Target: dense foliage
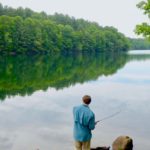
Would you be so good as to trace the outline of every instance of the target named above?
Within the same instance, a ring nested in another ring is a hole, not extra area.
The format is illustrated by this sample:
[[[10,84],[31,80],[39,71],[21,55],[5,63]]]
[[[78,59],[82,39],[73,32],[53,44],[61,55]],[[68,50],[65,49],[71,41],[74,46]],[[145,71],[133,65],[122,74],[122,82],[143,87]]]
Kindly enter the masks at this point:
[[[136,28],[136,32],[139,36],[141,34],[142,35],[150,40],[150,25],[147,23],[145,22],[140,25],[137,25]],[[137,7],[144,11],[144,14],[148,16],[149,20],[150,18],[150,0],[143,0],[145,1],[141,1],[141,2],[137,4]]]
[[[99,53],[101,54],[95,53],[86,54],[81,53],[77,54],[67,54],[63,55],[59,53],[52,55],[35,55],[29,58],[28,55],[4,56],[0,56],[0,100],[6,99],[6,96],[20,95],[24,95],[28,94],[29,95],[38,90],[45,90],[49,88],[47,87],[52,87],[58,90],[63,88],[68,87],[77,83],[83,83],[90,80],[96,80],[99,76],[108,75],[114,74],[117,70],[125,65],[126,59],[126,55],[114,53],[113,54]]]
[[[140,38],[136,39],[132,38],[129,38],[130,42],[130,49],[133,50],[150,50],[150,41],[149,41],[145,39]]]
[[[118,32],[116,28],[110,27],[102,27],[97,24],[98,23],[86,21],[82,19],[76,19],[67,15],[57,14],[52,15],[48,15],[44,12],[38,13],[31,10],[27,8],[24,9],[20,7],[16,9],[10,7],[4,6],[0,3],[0,52],[18,52],[22,53],[35,52],[42,52],[65,51],[91,51],[95,52],[96,51],[126,51],[129,47],[129,42],[127,38],[123,34]]]

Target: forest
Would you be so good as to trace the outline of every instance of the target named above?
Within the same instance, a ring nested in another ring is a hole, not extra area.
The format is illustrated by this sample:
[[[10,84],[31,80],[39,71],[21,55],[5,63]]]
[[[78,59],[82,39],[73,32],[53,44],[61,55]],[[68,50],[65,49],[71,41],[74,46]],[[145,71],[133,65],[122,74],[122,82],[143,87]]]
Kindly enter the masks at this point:
[[[150,50],[150,41],[146,39],[140,38],[129,38],[130,44],[130,49],[133,50]]]
[[[0,4],[0,53],[41,53],[60,52],[64,51],[68,52],[73,51],[86,51],[90,52],[105,51],[109,52],[118,51],[126,51],[129,49],[130,45],[129,39],[127,38],[114,27],[101,27],[98,23],[76,18],[61,14],[56,13],[53,15],[49,15],[44,12],[35,12],[28,8],[24,8],[20,7],[16,9]]]

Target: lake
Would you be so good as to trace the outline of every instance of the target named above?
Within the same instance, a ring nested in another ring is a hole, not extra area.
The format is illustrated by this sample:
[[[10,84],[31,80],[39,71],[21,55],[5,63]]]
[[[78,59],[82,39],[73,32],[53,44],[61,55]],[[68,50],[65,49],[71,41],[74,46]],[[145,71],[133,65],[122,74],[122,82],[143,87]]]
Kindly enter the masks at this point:
[[[98,124],[93,132],[92,147],[103,146],[109,146],[119,135],[127,135],[133,138],[134,150],[150,150],[150,122],[149,118],[150,114],[150,50],[145,51],[139,50],[141,51],[129,51],[128,54],[105,54],[101,53],[91,54],[84,53],[76,54],[67,54],[35,55],[31,57],[27,56],[0,56],[0,132],[0,149],[3,150],[59,150],[73,150],[73,121],[72,110],[73,106],[81,104],[82,97],[86,94],[91,95],[92,101],[90,108],[95,112],[96,120],[102,119],[119,111],[120,113],[113,117],[103,121]]]

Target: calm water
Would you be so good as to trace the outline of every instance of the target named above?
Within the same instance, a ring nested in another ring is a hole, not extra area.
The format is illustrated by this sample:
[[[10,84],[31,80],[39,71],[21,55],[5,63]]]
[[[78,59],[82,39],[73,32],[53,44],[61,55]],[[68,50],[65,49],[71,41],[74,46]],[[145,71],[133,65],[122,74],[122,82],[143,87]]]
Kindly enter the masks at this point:
[[[81,97],[86,94],[90,94],[93,100],[90,107],[96,113],[96,119],[101,119],[121,110],[121,113],[114,117],[104,121],[97,125],[97,126],[93,133],[92,147],[107,145],[111,145],[115,138],[121,135],[127,135],[133,138],[134,142],[134,150],[150,150],[150,118],[149,120],[150,112],[150,51],[133,51],[126,54],[84,54],[68,55],[34,56],[31,57],[27,56],[0,56],[0,131],[0,149],[3,150],[61,150],[73,150],[72,127],[73,129],[72,106],[81,104]]]

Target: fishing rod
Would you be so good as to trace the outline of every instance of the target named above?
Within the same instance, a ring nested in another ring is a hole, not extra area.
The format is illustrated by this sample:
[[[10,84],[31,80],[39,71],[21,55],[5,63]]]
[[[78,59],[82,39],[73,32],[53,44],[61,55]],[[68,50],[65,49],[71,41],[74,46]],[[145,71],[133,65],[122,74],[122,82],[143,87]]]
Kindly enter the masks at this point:
[[[118,111],[112,114],[101,119],[95,122],[97,125],[97,123],[111,118],[119,114],[120,112],[121,114],[121,110]]]

